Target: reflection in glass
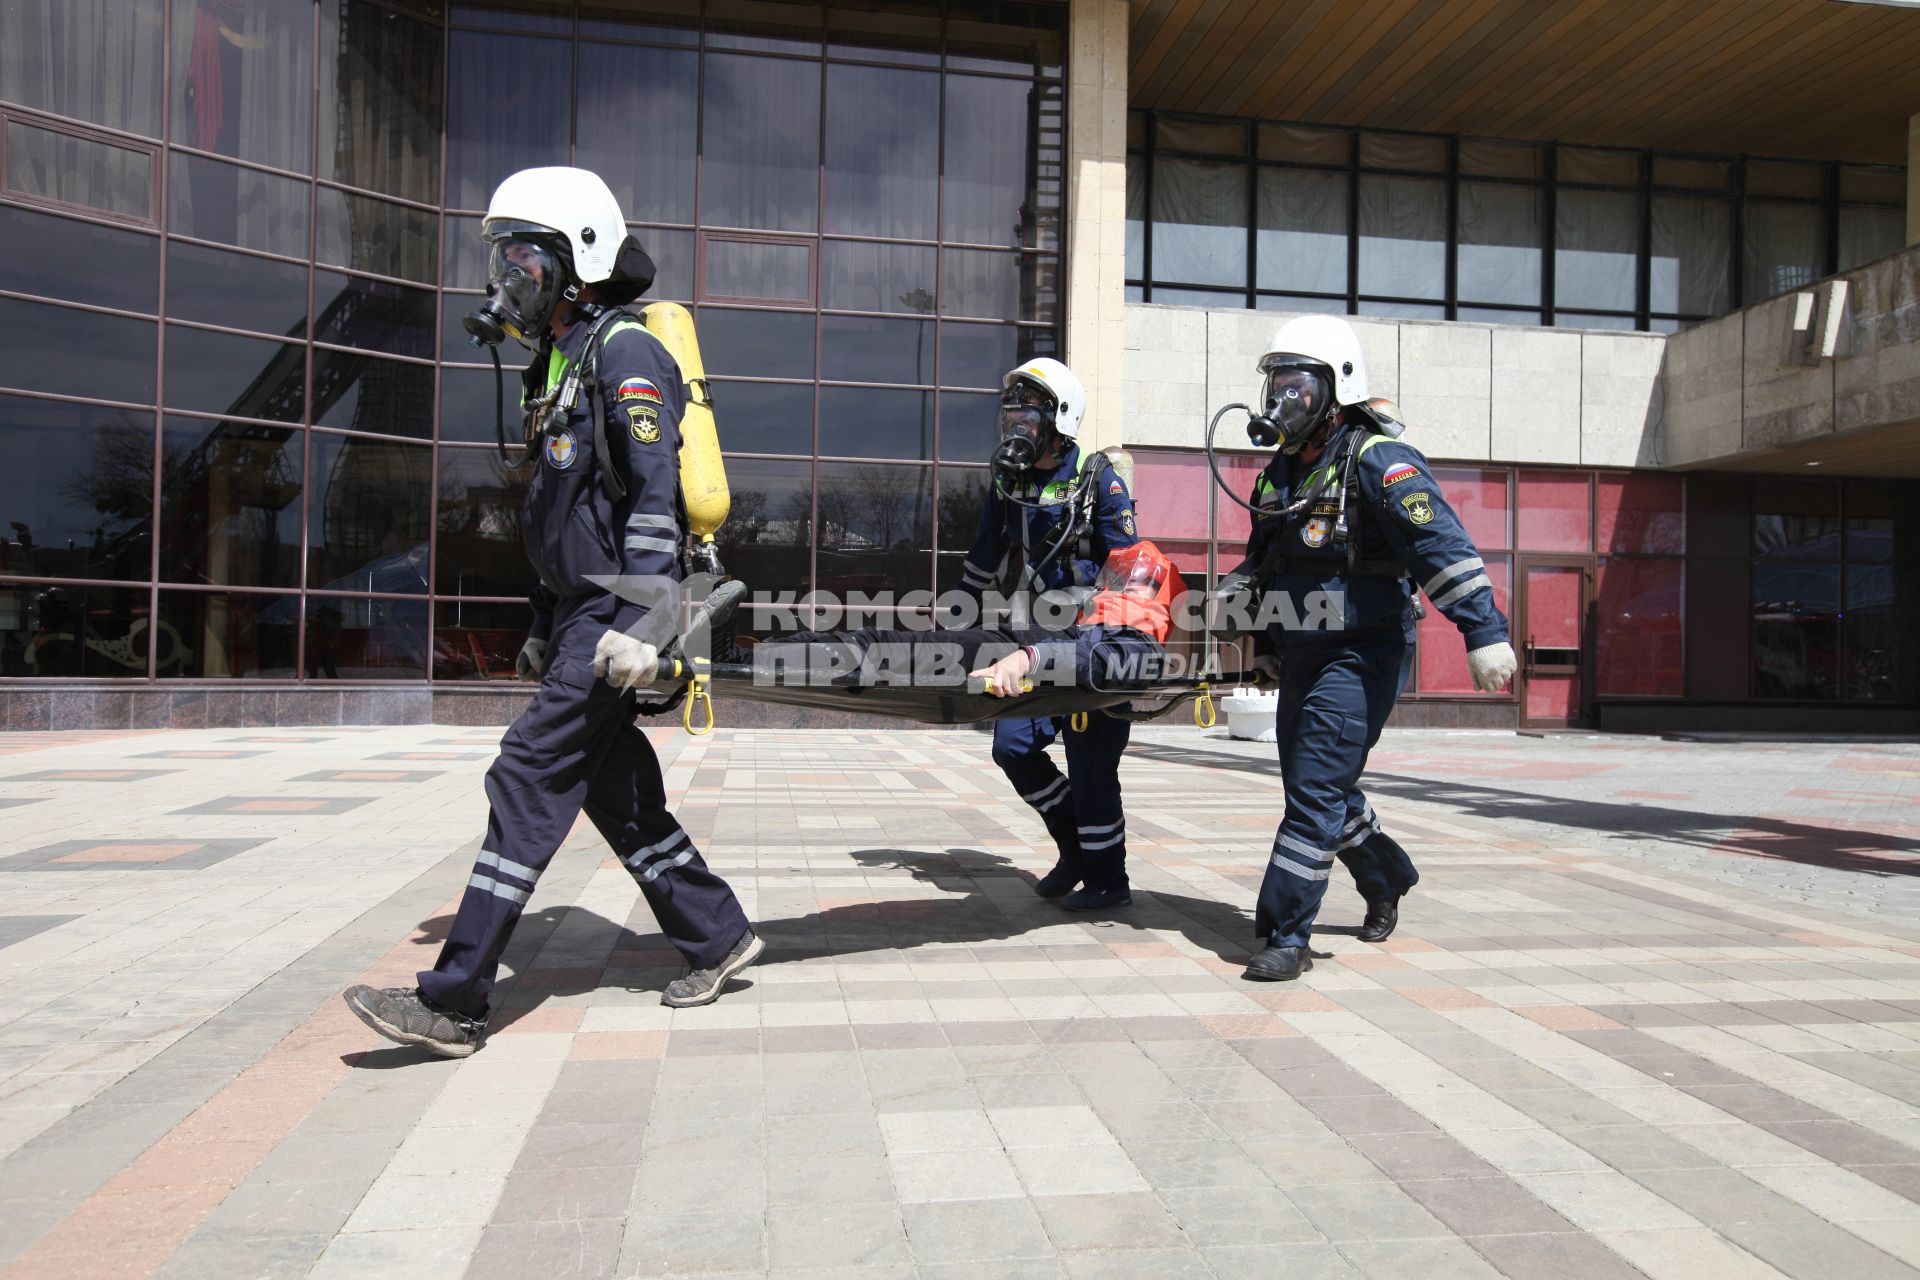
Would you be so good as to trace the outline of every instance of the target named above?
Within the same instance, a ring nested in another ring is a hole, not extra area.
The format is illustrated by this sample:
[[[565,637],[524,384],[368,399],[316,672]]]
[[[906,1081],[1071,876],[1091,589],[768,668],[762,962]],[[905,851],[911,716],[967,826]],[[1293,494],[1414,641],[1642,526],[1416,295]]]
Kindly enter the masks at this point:
[[[374,599],[309,594],[305,612],[306,674],[309,679],[375,680],[420,680],[426,677],[427,601]],[[278,616],[271,612],[265,616],[278,623]]]
[[[146,585],[116,588],[0,583],[0,675],[23,677],[77,677],[91,679],[145,678],[148,671],[150,596]],[[158,640],[161,675],[179,675],[188,655],[188,644],[175,629],[163,623]]]
[[[440,378],[440,440],[494,444],[496,440],[496,394],[494,373],[488,369],[443,368]],[[503,353],[504,423],[510,446],[520,440],[523,419],[519,406],[520,383],[511,353]]]
[[[1347,287],[1348,181],[1346,175],[1305,170],[1278,170],[1262,168],[1259,172],[1257,286],[1267,288],[1345,294]],[[1225,282],[1238,283],[1238,276],[1228,276]],[[1160,250],[1156,239],[1156,260]]]
[[[930,0],[917,3],[901,3],[896,0],[838,0],[827,10],[828,55],[896,63],[938,66],[940,45],[940,5]]]
[[[939,181],[939,77],[931,73],[835,64],[827,69],[824,231],[926,241],[937,237]]]
[[[1142,279],[1145,274],[1145,235],[1147,214],[1145,160],[1137,157],[1129,157],[1126,169],[1125,202],[1125,273],[1128,280]]]
[[[323,186],[317,192],[318,262],[363,272],[431,284],[434,280],[438,223],[435,213],[365,196],[353,195]]]
[[[821,303],[826,308],[847,310],[931,313],[934,305],[936,251],[930,247],[856,242],[824,241],[821,246]]]
[[[1895,540],[1894,520],[1889,517],[1849,517],[1846,523],[1845,557],[1852,563],[1890,563],[1894,560]]]
[[[532,612],[525,602],[508,603],[466,600],[442,600],[435,605],[434,651],[432,679],[439,681],[463,680],[512,682],[517,679],[516,662],[532,621]]]
[[[947,7],[947,63],[951,67],[1057,77],[1061,74],[1064,12],[1058,4],[1018,3],[1007,0],[951,0]]]
[[[1838,561],[1841,557],[1841,522],[1837,515],[1771,514],[1756,514],[1753,519],[1752,555],[1758,560],[1811,560]]]
[[[1840,681],[1839,636],[1840,574],[1839,565],[1780,563],[1757,559],[1753,565],[1753,609],[1754,695],[1761,698],[1828,699],[1838,696]]]
[[[441,295],[440,359],[462,364],[487,359],[485,348],[474,344],[462,326],[463,318],[483,305],[486,295],[478,293],[448,293]],[[503,367],[514,363],[509,354],[503,352]]]
[[[531,468],[508,470],[493,449],[442,449],[439,459],[436,591],[447,594],[524,597],[536,581],[522,541],[521,513]],[[528,617],[522,608],[520,626],[523,638]]]
[[[933,433],[932,392],[891,389],[822,386],[820,394],[820,451],[822,455],[917,459],[930,459]]]
[[[822,6],[791,0],[709,0],[705,7],[708,44],[713,47],[818,54],[821,46]]]
[[[1916,671],[1920,669],[1911,640],[1916,610],[1915,582],[1912,573],[1902,574],[1891,564],[1856,564],[1847,568],[1845,621],[1846,665],[1843,696],[1849,700],[1910,701],[1914,696]]]
[[[716,427],[724,450],[733,453],[809,454],[813,452],[814,392],[813,384],[719,382],[715,388]]]
[[[1059,141],[1038,143],[1035,152],[1008,140],[1027,140],[1063,122],[1059,86],[1031,82],[948,75],[945,87],[943,240],[1009,246],[1057,247],[1060,236],[1059,185],[1049,194],[1030,187],[1029,173],[1065,172]]]
[[[572,44],[568,41],[457,31],[449,35],[445,198],[449,209],[485,210],[495,187],[509,174],[525,168],[568,163],[566,129],[554,129],[554,110],[565,111],[564,87],[571,83]],[[556,105],[556,85],[563,94]]]
[[[812,541],[812,463],[808,460],[781,461],[729,458],[727,465],[732,504],[728,520],[716,534],[722,560],[731,574],[749,583],[765,584],[769,590],[803,593],[811,588],[810,548]],[[765,636],[780,620],[745,607],[735,629],[740,635]]]
[[[656,273],[653,285],[641,303],[663,300],[690,304],[693,298],[694,233],[690,231],[642,227],[631,230],[655,264]]]
[[[946,249],[941,251],[942,284],[940,302],[941,314],[1010,320],[1022,318],[1023,283],[1030,283],[1034,272],[1024,271],[1028,279],[1023,281],[1023,271],[1032,261],[1020,255],[988,251]]]
[[[309,183],[175,151],[169,156],[169,230],[174,234],[302,259],[308,257]]]
[[[33,126],[14,118],[5,121],[6,191],[82,206],[130,218],[153,219],[153,159],[149,152]]]
[[[825,316],[821,322],[821,378],[839,381],[900,383],[927,385],[933,382],[935,351],[934,323],[930,320],[882,319],[869,317]]]
[[[177,143],[295,172],[312,172],[314,0],[173,0],[171,139]]]
[[[0,365],[0,386],[70,395],[78,384],[86,384],[100,397],[139,403],[152,403],[155,392],[154,323],[80,311],[16,299],[0,298],[0,347],[8,356]]]
[[[999,393],[973,393],[942,390],[939,394],[940,427],[939,458],[944,462],[985,463],[998,442]],[[945,509],[945,484],[943,480],[943,514]]]
[[[309,470],[312,494],[308,504],[309,536],[309,589],[413,594],[427,592],[428,530],[432,483],[430,450],[425,445],[332,435],[315,430],[310,441]]]
[[[433,369],[428,365],[383,359],[364,353],[318,348],[313,352],[313,389],[310,421],[316,425],[421,439],[432,437]]]
[[[0,205],[0,243],[8,247],[0,256],[0,289],[33,294],[53,291],[70,301],[154,314],[158,309],[158,273],[160,242],[156,236],[34,211],[11,205]],[[48,263],[85,263],[86,270],[49,272]]]
[[[815,313],[725,308],[702,306],[697,317],[702,352],[709,374],[780,378],[813,378]]]
[[[1020,331],[1012,326],[948,323],[941,327],[941,381],[943,386],[1000,388],[1006,374],[1021,357],[1019,350]]]
[[[166,334],[166,404],[174,408],[287,422],[302,422],[305,410],[305,354],[303,346],[169,325]]]
[[[149,573],[154,420],[151,411],[127,410],[0,396],[0,438],[10,463],[0,470],[0,575],[142,580]]]
[[[580,12],[580,33],[586,38],[640,39],[665,43],[698,44],[700,0],[650,0],[643,10],[637,10],[629,0],[584,0]]]
[[[355,0],[326,0],[321,17],[319,175],[326,179],[425,203],[438,202],[442,94],[443,32],[437,23],[420,22]]]
[[[702,222],[707,225],[799,232],[815,230],[819,187],[820,64],[730,55],[708,55],[705,59],[704,112],[701,147]]]
[[[614,193],[628,220],[691,223],[694,218],[699,59],[694,51],[583,43],[579,48],[577,145],[574,163],[602,175]]]
[[[150,3],[129,5],[123,0],[12,0],[0,7],[0,99],[54,114],[158,139],[161,132],[162,6]]]
[[[457,217],[449,215],[445,220],[441,259],[440,284],[447,289],[485,290],[487,284],[489,250],[481,235],[482,218],[477,217]]]
[[[160,596],[160,675],[200,679],[290,679],[297,676],[298,596],[211,592],[163,591]],[[179,659],[169,664],[167,648],[178,638]]]
[[[160,579],[169,583],[298,587],[304,433],[298,428],[220,422],[169,416],[163,429]]]
[[[923,466],[824,463],[819,466],[818,499],[819,589],[836,593],[927,590],[931,585],[931,468]]]
[[[295,338],[306,337],[308,269],[303,266],[174,241],[168,244],[169,317]]]
[[[452,5],[451,22],[520,31],[566,34],[572,27],[573,0],[460,0]]]
[[[812,301],[812,246],[806,243],[772,242],[710,237],[706,244],[706,296],[807,303]]]
[[[317,270],[314,283],[314,340],[414,358],[431,358],[434,350],[434,294],[430,291],[387,282]]]
[[[938,530],[939,555],[936,570],[936,591],[943,592],[958,589],[961,579],[963,558],[976,538],[988,489],[989,474],[985,468],[942,466],[939,471]]]

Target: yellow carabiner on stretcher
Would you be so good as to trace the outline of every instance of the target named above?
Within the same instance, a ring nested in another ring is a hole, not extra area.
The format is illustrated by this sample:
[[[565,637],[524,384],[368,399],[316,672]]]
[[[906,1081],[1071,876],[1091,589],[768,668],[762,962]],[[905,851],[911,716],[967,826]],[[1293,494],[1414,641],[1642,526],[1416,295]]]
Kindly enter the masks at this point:
[[[712,700],[704,679],[696,675],[690,679],[687,699],[683,711],[683,729],[692,736],[705,736],[711,733],[715,726],[715,716]],[[705,718],[703,727],[696,727],[695,718],[696,707],[705,704]]]
[[[1210,686],[1204,683],[1199,686],[1200,692],[1194,707],[1194,721],[1196,726],[1203,729],[1210,729],[1217,721],[1216,707],[1210,693]]]
[[[1088,726],[1089,718],[1088,713],[1084,711],[1072,713],[1069,719],[1069,727],[1072,732],[1080,733],[1085,732]]]

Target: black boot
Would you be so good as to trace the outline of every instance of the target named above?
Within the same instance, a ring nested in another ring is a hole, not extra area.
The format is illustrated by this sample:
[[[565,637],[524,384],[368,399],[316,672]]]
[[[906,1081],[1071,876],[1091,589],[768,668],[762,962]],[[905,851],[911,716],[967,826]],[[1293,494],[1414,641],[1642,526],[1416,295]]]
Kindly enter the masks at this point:
[[[1362,925],[1357,934],[1359,940],[1370,943],[1382,942],[1392,934],[1397,924],[1397,905],[1402,893],[1390,896],[1368,902],[1367,911]]]
[[[1049,872],[1034,884],[1034,892],[1043,899],[1053,900],[1065,897],[1076,888],[1085,876],[1079,862],[1062,857]]]
[[[1084,887],[1061,900],[1059,906],[1068,911],[1103,911],[1131,905],[1130,886],[1126,879],[1112,880],[1097,880],[1090,878]]]
[[[1296,979],[1304,972],[1312,968],[1312,959],[1307,946],[1286,947],[1270,943],[1264,950],[1252,957],[1242,975],[1244,979],[1258,981],[1284,981]]]

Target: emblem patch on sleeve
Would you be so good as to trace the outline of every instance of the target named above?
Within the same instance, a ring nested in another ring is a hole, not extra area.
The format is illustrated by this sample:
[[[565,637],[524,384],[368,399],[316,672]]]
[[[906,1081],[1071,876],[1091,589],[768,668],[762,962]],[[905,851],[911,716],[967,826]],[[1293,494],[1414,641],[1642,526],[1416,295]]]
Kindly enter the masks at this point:
[[[564,429],[546,436],[545,451],[549,464],[557,469],[566,469],[571,467],[576,460],[578,451],[576,438],[571,430]]]
[[[1331,532],[1332,522],[1328,516],[1317,515],[1309,518],[1303,526],[1301,535],[1303,543],[1308,547],[1319,548],[1325,544]]]
[[[1390,487],[1400,482],[1417,477],[1421,474],[1417,467],[1409,463],[1402,463],[1387,469],[1382,478],[1382,488]]]
[[[1434,519],[1434,513],[1428,492],[1422,491],[1408,494],[1400,502],[1410,523],[1417,525],[1426,525]]]
[[[653,444],[661,438],[661,430],[656,409],[648,405],[639,403],[629,403],[623,407],[629,419],[629,431],[634,440],[643,444]]]
[[[663,404],[663,396],[656,384],[644,377],[635,376],[624,379],[618,386],[616,397],[617,401],[640,401],[656,405]]]
[[[1135,524],[1132,510],[1130,508],[1122,514],[1121,525],[1124,533],[1129,536],[1135,536]]]

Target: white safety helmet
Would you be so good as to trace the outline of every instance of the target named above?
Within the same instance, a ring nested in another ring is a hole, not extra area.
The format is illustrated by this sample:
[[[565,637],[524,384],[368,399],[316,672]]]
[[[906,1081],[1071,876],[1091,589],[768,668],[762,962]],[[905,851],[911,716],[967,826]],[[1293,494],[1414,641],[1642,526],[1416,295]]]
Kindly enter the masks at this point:
[[[482,224],[483,237],[491,241],[523,235],[559,236],[565,240],[574,277],[582,284],[596,284],[611,277],[628,232],[617,199],[597,173],[574,167],[543,167],[519,171],[506,178],[495,191]]]
[[[1282,323],[1256,366],[1263,377],[1258,413],[1248,426],[1252,442],[1264,446],[1277,444],[1286,452],[1295,452],[1316,436],[1339,408],[1362,403],[1368,399],[1364,360],[1355,331],[1343,318],[1325,315],[1306,315]]]
[[[1005,393],[1013,391],[1017,384],[1026,384],[1038,387],[1052,398],[1052,426],[1058,434],[1070,440],[1075,439],[1086,407],[1087,393],[1082,383],[1063,362],[1050,358],[1037,358],[1023,363],[1008,372],[1003,379],[1003,405],[1006,401]]]

